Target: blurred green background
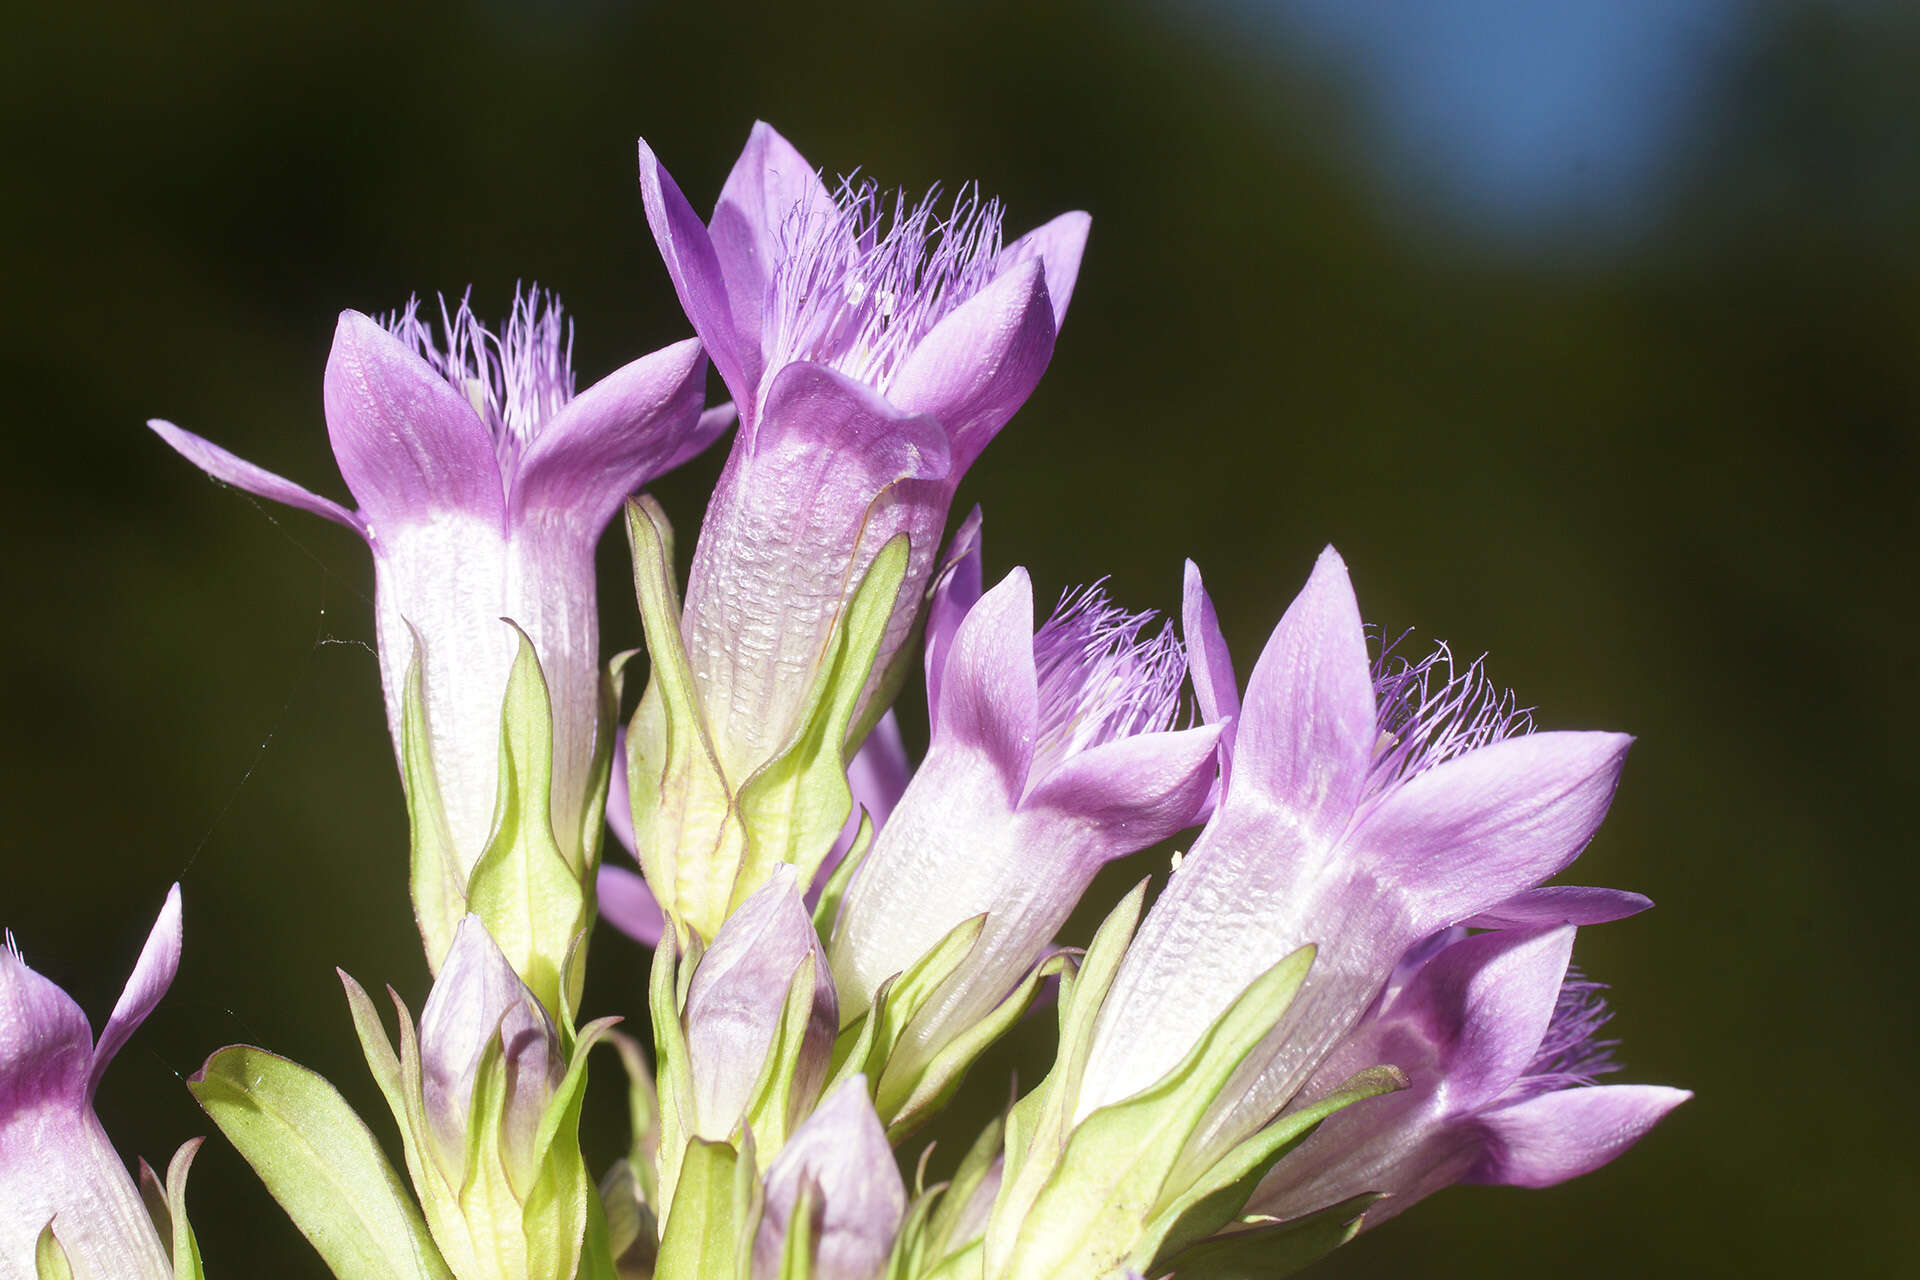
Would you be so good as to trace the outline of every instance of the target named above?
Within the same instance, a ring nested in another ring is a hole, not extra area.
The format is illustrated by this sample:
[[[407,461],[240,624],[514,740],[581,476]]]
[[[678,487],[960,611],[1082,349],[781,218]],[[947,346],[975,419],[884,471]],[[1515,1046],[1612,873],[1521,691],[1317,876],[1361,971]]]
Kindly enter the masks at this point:
[[[1549,1192],[1455,1191],[1364,1238],[1321,1271],[1333,1276],[1897,1274],[1916,1257],[1913,748],[1894,726],[1914,724],[1915,432],[1920,382],[1920,28],[1893,4],[1352,4],[1002,3],[883,7],[542,4],[190,3],[41,6],[15,19],[1,55],[8,302],[0,327],[15,454],[0,476],[7,533],[1,922],[101,1020],[171,879],[185,884],[188,949],[176,988],[109,1075],[99,1108],[122,1149],[157,1161],[208,1125],[179,1083],[218,1044],[247,1039],[323,1070],[371,1117],[382,1111],[356,1055],[332,966],[424,995],[403,880],[405,830],[370,651],[369,564],[350,534],[209,484],[140,426],[160,414],[340,498],[319,415],[319,378],[336,312],[474,284],[482,313],[497,312],[521,278],[557,287],[576,316],[583,382],[687,332],[643,221],[631,157],[644,132],[695,200],[708,204],[755,116],[773,120],[818,164],[912,187],[977,177],[1022,228],[1069,207],[1094,212],[1094,239],[1051,374],[962,492],[986,508],[989,572],[1030,564],[1044,593],[1107,573],[1128,603],[1174,607],[1183,555],[1203,565],[1244,670],[1325,541],[1341,547],[1369,618],[1481,653],[1549,727],[1626,728],[1641,736],[1612,816],[1577,879],[1646,890],[1660,909],[1582,937],[1579,959],[1613,987],[1628,1079],[1689,1085],[1699,1097],[1609,1169]],[[322,1276],[320,1264],[217,1138],[197,1165],[192,1205],[212,1275]],[[641,952],[611,939],[596,952],[593,1010],[639,1012]],[[639,642],[617,536],[601,554],[608,651]],[[688,530],[719,467],[716,454],[655,490]],[[599,1100],[597,1152],[617,1147],[618,1100]]]

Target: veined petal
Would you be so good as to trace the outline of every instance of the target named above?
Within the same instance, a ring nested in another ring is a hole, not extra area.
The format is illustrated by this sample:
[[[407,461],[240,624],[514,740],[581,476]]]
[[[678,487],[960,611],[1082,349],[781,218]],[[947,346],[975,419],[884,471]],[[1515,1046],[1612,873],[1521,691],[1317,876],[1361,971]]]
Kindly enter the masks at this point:
[[[1038,723],[1038,688],[1033,646],[1034,618],[1031,583],[1025,568],[1015,568],[968,611],[952,642],[943,673],[938,714],[943,732],[956,744],[977,752],[990,767],[1012,803],[1025,790]]]
[[[928,605],[924,649],[925,678],[930,728],[937,732],[942,681],[948,653],[960,624],[982,595],[981,512],[977,505],[963,521],[947,547],[943,567],[933,586]]]
[[[761,340],[769,281],[774,267],[787,248],[782,233],[808,220],[838,221],[838,206],[817,173],[792,144],[765,122],[755,122],[746,145],[723,186],[710,226],[710,236],[735,322],[744,377],[757,385],[764,372]]]
[[[1120,738],[1077,754],[1035,786],[1022,802],[1023,809],[1053,811],[1075,826],[1111,837],[1123,835],[1127,853],[1150,845],[1192,825],[1215,777],[1214,759],[1221,726],[1205,725],[1194,728]]]
[[[547,423],[522,457],[510,484],[509,513],[514,522],[559,520],[590,538],[597,538],[622,499],[709,443],[727,423],[702,438],[701,431],[714,423],[702,421],[706,360],[698,339],[688,339],[627,364],[573,398]]]
[[[59,986],[30,968],[11,945],[0,946],[0,1124],[9,1123],[8,1117],[36,1108],[50,1106],[71,1110],[85,1106],[94,1048],[91,1029],[82,1010]],[[7,1153],[0,1150],[0,1168],[5,1167]]]
[[[164,420],[152,419],[146,424],[177,452],[214,478],[250,493],[332,520],[366,536],[366,527],[359,515],[288,480],[246,461],[200,437]]]
[[[1510,738],[1465,753],[1420,773],[1388,793],[1359,822],[1343,843],[1364,855],[1378,876],[1393,883],[1424,933],[1452,924],[1501,902],[1565,868],[1592,837],[1609,807],[1631,738],[1621,734],[1594,732],[1541,732]]]
[[[729,776],[743,778],[787,741],[838,614],[880,549],[910,514],[886,506],[886,493],[905,479],[942,479],[949,464],[946,435],[931,418],[903,414],[866,387],[824,366],[795,363],[774,376],[758,432],[738,439],[706,516],[690,576],[682,625],[711,729]],[[911,549],[924,577],[934,549]],[[913,612],[903,593],[895,611]]]
[[[1003,271],[1035,258],[1043,262],[1047,290],[1053,312],[1056,331],[1062,326],[1077,279],[1090,229],[1091,216],[1080,210],[1060,215],[1022,236],[1003,250],[997,263]]]
[[[1235,781],[1224,802],[1230,806],[1239,790],[1255,790],[1316,832],[1335,836],[1345,827],[1365,784],[1374,745],[1376,716],[1373,686],[1362,621],[1344,563],[1330,546],[1322,552],[1307,583],[1272,634],[1251,675],[1235,737]]]
[[[426,521],[447,510],[498,523],[504,518],[504,491],[492,436],[472,405],[423,359],[368,316],[347,310],[340,318],[323,383],[325,415],[335,458],[376,543],[396,527]]]
[[[646,947],[657,947],[665,929],[665,918],[658,901],[641,876],[624,868],[603,864],[597,871],[597,895],[600,916],[621,932]]]
[[[742,419],[750,432],[757,420],[757,378],[750,379],[739,330],[730,305],[727,283],[709,231],[644,139],[638,142],[639,177],[648,221],[681,304],[718,372],[741,409]]]
[[[117,1051],[149,1015],[170,986],[177,970],[182,948],[181,896],[177,883],[170,888],[163,906],[93,1052],[87,1088],[89,1100],[98,1088],[100,1080]]]
[[[1669,1112],[1693,1095],[1687,1090],[1645,1085],[1602,1085],[1548,1092],[1523,1102],[1483,1113],[1479,1119],[1488,1143],[1484,1156],[1465,1181],[1534,1188],[1551,1186],[1604,1165],[1631,1146]]]
[[[0,1119],[0,1276],[30,1280],[38,1274],[34,1262],[36,1238],[50,1221],[77,1280],[173,1280],[173,1270],[134,1182],[90,1107],[74,1109],[46,1107]]]
[[[1526,1071],[1546,1035],[1568,967],[1576,930],[1564,926],[1540,933],[1505,931],[1476,935],[1448,947],[1421,969],[1396,1001],[1389,1016],[1416,1024],[1436,1039],[1451,1106],[1461,1112],[1491,1103]]]
[[[1182,625],[1195,697],[1203,720],[1209,723],[1237,718],[1240,713],[1240,696],[1231,656],[1210,598],[1204,587],[1198,566],[1190,559],[1185,566]]]
[[[754,1280],[768,1280],[777,1275],[788,1224],[804,1183],[816,1186],[821,1215],[817,1247],[816,1280],[870,1280],[883,1270],[906,1207],[906,1190],[883,1130],[869,1100],[865,1077],[855,1074],[834,1090],[796,1131],[766,1172],[764,1213],[755,1242],[753,1272]]]
[[[949,314],[915,347],[891,382],[888,397],[905,412],[926,414],[941,422],[952,442],[953,465],[950,484],[957,479],[1032,393],[1050,360],[1055,339],[1053,313],[1041,265],[1035,262],[1014,267]]]
[[[1584,926],[1617,921],[1653,907],[1652,899],[1635,892],[1605,888],[1555,885],[1525,890],[1463,922],[1468,927],[1478,929],[1517,929],[1550,927],[1563,924]]]

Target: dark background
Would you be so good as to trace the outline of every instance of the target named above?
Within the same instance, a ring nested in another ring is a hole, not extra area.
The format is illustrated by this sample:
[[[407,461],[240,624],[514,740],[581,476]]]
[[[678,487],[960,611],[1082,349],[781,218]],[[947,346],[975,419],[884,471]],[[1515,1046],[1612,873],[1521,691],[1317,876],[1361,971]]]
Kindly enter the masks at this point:
[[[1362,1239],[1324,1275],[1894,1275],[1915,1252],[1912,761],[1913,510],[1920,290],[1920,31],[1891,5],[1678,4],[1619,49],[1580,25],[1627,1],[1353,5],[1374,21],[1339,25],[1333,4],[994,3],[875,9],[568,4],[194,4],[37,6],[0,49],[7,296],[0,345],[14,453],[0,480],[7,531],[1,921],[101,1021],[170,880],[185,884],[187,945],[180,981],[108,1077],[99,1108],[122,1150],[156,1160],[208,1125],[179,1083],[218,1044],[249,1039],[323,1070],[387,1133],[330,969],[425,994],[404,891],[405,830],[372,661],[367,557],[348,533],[210,485],[140,426],[160,414],[343,499],[319,417],[319,378],[336,312],[474,284],[482,313],[499,313],[518,278],[556,286],[577,318],[582,383],[686,332],[644,222],[631,157],[644,132],[700,207],[709,204],[753,118],[772,119],[818,164],[916,187],[976,177],[1007,199],[1016,231],[1073,206],[1094,212],[1094,239],[1051,374],[966,484],[986,510],[989,572],[1030,564],[1044,593],[1109,572],[1128,603],[1175,607],[1183,555],[1203,565],[1244,670],[1325,541],[1341,547],[1369,618],[1481,652],[1549,727],[1627,728],[1640,736],[1617,804],[1577,879],[1646,890],[1659,910],[1582,936],[1579,960],[1613,987],[1629,1080],[1683,1084],[1699,1095],[1622,1161],[1555,1191],[1454,1191]],[[196,1168],[191,1205],[212,1276],[321,1276],[320,1265],[217,1137]],[[641,952],[609,939],[597,951],[591,1010],[639,1012]],[[608,651],[639,642],[617,536],[601,559]],[[719,455],[655,491],[690,531]],[[594,1153],[617,1147],[618,1101],[602,1099]]]

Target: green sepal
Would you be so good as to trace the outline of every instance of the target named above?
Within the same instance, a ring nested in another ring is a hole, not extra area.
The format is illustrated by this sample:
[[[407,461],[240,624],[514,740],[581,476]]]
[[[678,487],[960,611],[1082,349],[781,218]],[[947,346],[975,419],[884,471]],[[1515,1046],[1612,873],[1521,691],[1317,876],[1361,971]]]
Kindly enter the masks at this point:
[[[415,915],[430,970],[435,976],[451,947],[459,924],[466,914],[467,871],[452,840],[433,763],[424,699],[421,637],[409,624],[413,648],[405,679],[401,723],[401,769],[409,817],[410,855],[410,885]]]
[[[918,1187],[932,1149],[930,1145],[923,1153],[916,1176],[917,1193],[908,1208],[896,1233],[882,1280],[909,1280],[922,1274],[928,1250],[928,1226],[935,1208],[942,1195],[942,1189],[938,1187],[929,1190]]]
[[[165,1234],[170,1243],[174,1280],[204,1280],[204,1271],[202,1257],[186,1211],[186,1186],[193,1161],[203,1143],[204,1138],[194,1138],[180,1147],[170,1161],[165,1184],[169,1229]]]
[[[989,1013],[946,1044],[924,1065],[900,1069],[898,1061],[886,1064],[876,1088],[876,1110],[886,1126],[889,1140],[898,1143],[945,1106],[959,1087],[970,1067],[1026,1013],[1036,998],[1043,981],[1065,970],[1071,962],[1064,954],[1054,954],[1035,967],[1016,990],[1001,1001]]]
[[[1065,1147],[1098,1012],[1112,984],[1143,910],[1148,880],[1142,879],[1107,915],[1077,966],[1061,975],[1058,1016],[1060,1031],[1054,1064],[1038,1088],[1014,1105],[1006,1116],[1005,1160],[1002,1187],[987,1234],[986,1261],[996,1269],[1003,1266],[1012,1243],[1011,1231],[1018,1227]]]
[[[787,986],[787,995],[759,1077],[749,1097],[742,1121],[752,1133],[763,1170],[784,1145],[791,1125],[796,1124],[817,1098],[797,1098],[793,1091],[799,1075],[798,1064],[812,1020],[817,977],[815,956],[811,951],[803,956]]]
[[[255,1171],[339,1280],[452,1280],[419,1212],[370,1132],[332,1086],[316,1074],[288,1060],[249,1046],[232,1046],[216,1052],[187,1084],[198,1101]]]
[[[521,631],[519,648],[508,678],[503,705],[498,791],[492,838],[474,866],[466,887],[467,909],[478,915],[505,957],[557,1022],[564,1021],[562,988],[567,956],[589,923],[585,868],[574,864],[555,838],[551,819],[552,725],[549,695],[532,643]],[[565,1005],[578,1006],[581,965],[569,974]]]
[[[824,942],[830,939],[842,903],[853,878],[870,850],[875,832],[870,815],[863,810],[854,838],[845,856],[830,874],[821,889],[819,898],[812,914],[812,921],[816,932]]]
[[[42,1229],[36,1241],[35,1262],[37,1280],[74,1280],[72,1269],[64,1249],[55,1236],[52,1224],[50,1220]]]
[[[647,879],[683,946],[690,929],[711,940],[727,913],[744,841],[734,810],[733,797],[705,725],[680,629],[681,610],[673,564],[671,527],[657,503],[647,495],[629,499],[625,507],[635,586],[651,667],[648,686],[627,729],[628,782],[637,856]]]
[[[852,797],[846,774],[847,750],[853,722],[889,624],[910,557],[904,532],[890,539],[874,558],[831,630],[816,679],[798,718],[796,735],[781,753],[743,782],[735,802],[747,835],[746,856],[733,887],[730,912],[765,881],[781,861],[795,865],[800,884],[809,884],[852,810]]]
[[[1362,1229],[1364,1212],[1384,1196],[1372,1193],[1358,1196],[1324,1210],[1289,1222],[1263,1223],[1208,1239],[1179,1252],[1165,1269],[1183,1280],[1264,1280],[1295,1274],[1351,1240]]]
[[[587,1196],[585,1226],[579,1267],[574,1280],[619,1280],[603,1197],[597,1193]]]
[[[760,1184],[749,1139],[742,1150],[729,1144],[694,1138],[686,1146],[674,1198],[664,1229],[655,1280],[747,1280],[761,1208]]]
[[[810,1178],[803,1178],[789,1217],[779,1263],[778,1280],[813,1280],[816,1261],[817,1225],[816,1218],[822,1208],[818,1193],[818,1184]]]
[[[1236,1146],[1195,1180],[1147,1226],[1129,1256],[1136,1270],[1160,1275],[1165,1269],[1148,1267],[1156,1259],[1164,1259],[1225,1227],[1240,1214],[1249,1197],[1266,1174],[1305,1140],[1323,1120],[1350,1104],[1408,1087],[1407,1077],[1397,1067],[1379,1066],[1355,1074],[1338,1089],[1311,1106],[1282,1116]]]
[[[605,1039],[618,1053],[628,1081],[628,1099],[631,1137],[626,1162],[636,1183],[637,1200],[650,1205],[656,1202],[657,1183],[654,1165],[661,1138],[660,1104],[652,1072],[648,1067],[639,1041],[623,1032],[610,1030]]]
[[[871,1084],[877,1084],[890,1057],[915,1018],[944,982],[964,964],[982,934],[987,916],[983,913],[962,921],[917,962],[876,991],[872,1007],[837,1037],[826,1094],[852,1074],[864,1074]]]
[[[599,1187],[603,1214],[602,1220],[615,1276],[622,1280],[632,1277],[651,1277],[655,1266],[658,1244],[658,1221],[642,1192],[641,1171],[628,1158],[613,1161]],[[649,1168],[644,1175],[650,1179],[653,1173]]]
[[[679,970],[692,970],[693,963],[680,964],[672,936],[663,937],[654,954],[650,976],[649,1003],[656,1055],[656,1079],[659,1125],[655,1210],[665,1219],[670,1217],[681,1161],[694,1130],[692,1109],[694,1095],[689,1056],[680,1016],[682,1000]]]
[[[995,1118],[976,1138],[940,1196],[938,1204],[930,1218],[926,1233],[926,1251],[928,1256],[937,1258],[951,1251],[955,1242],[951,1238],[960,1218],[1004,1148],[1005,1116]]]
[[[158,1175],[144,1158],[139,1158],[137,1181],[140,1197],[158,1236],[164,1241],[172,1238],[172,1227],[171,1214],[166,1187]]]
[[[1161,1207],[1169,1178],[1187,1144],[1233,1074],[1284,1014],[1310,967],[1315,950],[1309,945],[1289,955],[1256,979],[1210,1027],[1179,1064],[1146,1091],[1096,1110],[1075,1125],[1055,1171],[1021,1220],[1008,1261],[1008,1280],[1053,1276],[1064,1266],[1075,1273],[1102,1274],[1120,1262]]]
[[[638,651],[628,650],[614,655],[601,675],[599,707],[596,725],[595,750],[587,771],[585,801],[578,843],[585,869],[583,883],[591,884],[600,863],[606,828],[605,817],[615,746],[615,727],[618,723],[626,670]]]
[[[579,1143],[579,1120],[584,1098],[591,1049],[620,1019],[608,1016],[583,1026],[565,1073],[543,1113],[532,1145],[541,1162],[538,1176],[523,1204],[524,1230],[542,1270],[536,1274],[556,1280],[570,1280],[576,1273],[587,1227],[598,1208],[598,1189],[587,1170]]]

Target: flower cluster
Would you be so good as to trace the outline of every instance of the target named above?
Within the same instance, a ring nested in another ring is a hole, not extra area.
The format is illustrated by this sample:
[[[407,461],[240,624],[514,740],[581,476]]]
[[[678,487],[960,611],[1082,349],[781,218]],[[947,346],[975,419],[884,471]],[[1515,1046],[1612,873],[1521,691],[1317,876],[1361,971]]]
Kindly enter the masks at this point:
[[[1576,932],[1650,906],[1638,894],[1556,884],[1604,819],[1630,745],[1622,734],[1539,730],[1481,667],[1371,639],[1343,560],[1326,548],[1241,685],[1199,570],[1188,562],[1177,620],[1117,604],[1100,582],[1067,593],[1044,619],[1021,567],[986,585],[980,511],[947,530],[958,483],[1037,386],[1068,310],[1090,222],[1073,212],[1007,242],[1001,206],[972,188],[914,199],[864,179],[828,183],[783,137],[759,124],[704,220],[644,142],[639,177],[647,218],[696,338],[639,359],[576,394],[569,325],[551,294],[519,292],[504,326],[488,329],[466,302],[342,316],[323,384],[326,422],[352,511],[158,420],[160,437],[217,479],[347,525],[373,551],[381,679],[410,822],[409,882],[432,983],[417,1020],[395,992],[392,1023],[356,980],[341,974],[361,1049],[399,1134],[400,1170],[331,1083],[291,1061],[243,1044],[216,1051],[189,1086],[339,1278],[961,1280],[1287,1274],[1453,1183],[1547,1186],[1605,1164],[1689,1095],[1678,1089],[1598,1082],[1617,1070],[1602,990],[1570,963]],[[182,939],[176,891],[97,1043],[76,1005],[9,948],[0,957],[0,1279],[202,1275],[183,1194],[194,1145],[136,1187],[91,1110],[103,1068],[171,982]],[[993,1043],[1058,1030],[1052,1071],[1012,1101],[943,1184],[907,1181],[897,1151],[949,1102]],[[586,945],[600,916],[654,948],[644,993],[652,1051],[610,1017],[582,1022]],[[592,554],[622,503],[647,651],[642,689],[600,654]],[[667,514],[641,489],[739,424],[681,587]],[[624,1067],[633,1125],[620,1160],[590,1172],[579,1136],[594,1047],[612,1047]],[[1102,867],[1189,832],[1158,895],[1138,883],[1081,949],[1061,941]],[[929,741],[915,766],[890,707],[923,686]],[[732,403],[704,407],[709,360]],[[1058,1017],[1026,1018],[1046,994]]]

